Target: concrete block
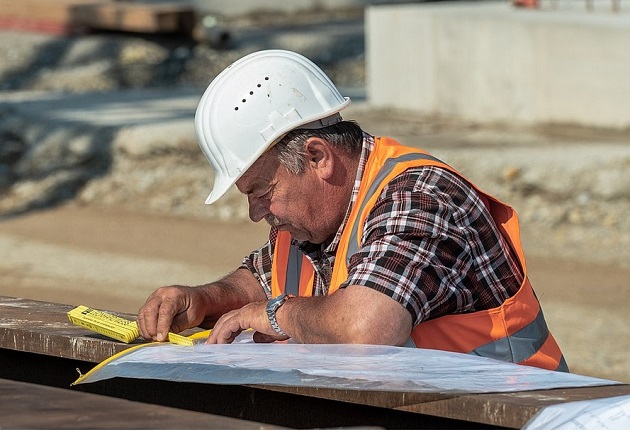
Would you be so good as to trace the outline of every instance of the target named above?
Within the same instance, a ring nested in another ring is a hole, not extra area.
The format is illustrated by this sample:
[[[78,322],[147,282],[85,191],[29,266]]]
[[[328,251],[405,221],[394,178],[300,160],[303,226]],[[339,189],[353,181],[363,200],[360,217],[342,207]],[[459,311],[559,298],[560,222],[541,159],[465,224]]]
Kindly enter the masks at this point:
[[[506,1],[486,1],[482,2],[453,2],[376,6],[367,7],[366,15],[367,98],[375,107],[391,107],[479,122],[558,123],[615,128],[630,128],[630,13],[592,12],[585,10],[536,10],[516,8]]]

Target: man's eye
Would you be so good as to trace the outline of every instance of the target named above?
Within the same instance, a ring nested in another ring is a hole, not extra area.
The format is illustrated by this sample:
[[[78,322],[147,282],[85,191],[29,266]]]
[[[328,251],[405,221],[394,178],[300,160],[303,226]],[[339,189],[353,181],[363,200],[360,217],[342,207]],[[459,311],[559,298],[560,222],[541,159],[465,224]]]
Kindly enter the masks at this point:
[[[265,193],[259,193],[255,195],[255,198],[260,199],[268,200],[272,197],[273,191],[273,187],[264,192]]]
[[[273,194],[273,188],[270,188],[266,193],[261,196],[262,198],[267,200],[271,199],[271,198]]]

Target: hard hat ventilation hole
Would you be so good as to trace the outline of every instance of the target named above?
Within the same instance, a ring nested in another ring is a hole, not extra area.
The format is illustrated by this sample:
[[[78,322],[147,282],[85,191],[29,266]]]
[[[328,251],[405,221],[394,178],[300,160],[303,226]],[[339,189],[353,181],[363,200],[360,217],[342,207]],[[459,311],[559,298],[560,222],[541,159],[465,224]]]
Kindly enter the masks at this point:
[[[235,111],[238,111],[240,107],[236,106],[234,108]],[[255,94],[254,93],[254,91],[252,90],[248,93],[251,95]],[[262,86],[259,82],[257,85],[258,88],[262,87]],[[242,98],[242,103],[245,103],[246,101],[245,97],[243,100]],[[269,80],[269,77],[266,77],[263,79],[268,80]]]

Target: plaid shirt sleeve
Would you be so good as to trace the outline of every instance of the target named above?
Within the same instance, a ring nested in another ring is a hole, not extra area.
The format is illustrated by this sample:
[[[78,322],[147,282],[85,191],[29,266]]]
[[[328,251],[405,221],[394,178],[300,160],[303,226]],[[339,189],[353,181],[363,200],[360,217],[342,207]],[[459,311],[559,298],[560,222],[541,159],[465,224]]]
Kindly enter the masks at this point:
[[[510,248],[501,236],[484,204],[472,187],[448,171],[437,167],[421,167],[405,171],[386,186],[365,223],[361,249],[350,258],[349,278],[342,286],[359,285],[370,287],[388,295],[403,305],[411,314],[415,325],[421,322],[448,314],[472,312],[499,306],[519,289],[523,279],[522,272]]]
[[[242,262],[241,268],[245,268],[251,271],[261,285],[268,299],[270,299],[272,295],[271,282],[271,273],[273,257],[273,252],[277,235],[277,228],[270,228],[269,241],[259,249],[254,251],[244,258]]]

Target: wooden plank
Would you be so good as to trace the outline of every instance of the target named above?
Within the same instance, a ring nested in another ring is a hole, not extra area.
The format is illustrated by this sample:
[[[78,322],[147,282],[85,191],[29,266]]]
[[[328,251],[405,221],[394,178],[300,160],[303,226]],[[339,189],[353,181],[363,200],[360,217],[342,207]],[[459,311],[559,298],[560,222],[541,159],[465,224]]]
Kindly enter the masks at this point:
[[[128,430],[139,429],[175,429],[179,430],[206,429],[279,429],[274,426],[210,414],[136,402],[110,397],[22,382],[0,379],[0,429],[124,429]]]
[[[408,412],[467,421],[508,428],[520,429],[535,414],[541,409],[551,405],[568,402],[626,395],[630,395],[630,385],[620,385],[544,390],[523,392],[476,394],[452,393],[447,394],[402,392],[364,391],[318,388],[262,386],[251,386],[258,388],[289,393],[297,395],[323,398],[343,402],[364,404]]]
[[[190,36],[196,23],[196,16],[194,8],[190,5],[173,2],[152,4],[136,2],[124,2],[109,0],[2,0],[2,8],[0,8],[0,26],[6,28],[20,28],[45,31],[58,29],[70,32],[75,29],[91,29],[149,33],[176,33]]]
[[[174,3],[149,4],[116,2],[117,3],[106,3],[79,5],[73,8],[73,16],[77,22],[89,28],[132,32],[153,33],[177,33],[190,35],[196,23],[195,11],[191,6]]]
[[[0,348],[74,359],[97,363],[121,351],[130,347],[130,345],[119,342],[74,325],[68,320],[67,313],[74,306],[42,302],[32,300],[0,296]],[[135,317],[125,314],[115,313],[124,318],[135,319]]]
[[[4,28],[18,30],[23,30],[38,31],[57,34],[63,34],[85,32],[86,28],[76,20],[73,14],[73,7],[82,5],[109,2],[113,0],[2,0],[2,5],[0,8],[0,28]]]
[[[0,16],[7,17],[38,19],[46,19],[52,22],[68,22],[72,20],[72,8],[80,5],[109,3],[113,0],[2,0],[2,6],[0,9]]]
[[[295,387],[265,386],[249,386],[279,393],[313,397],[421,414],[511,428],[520,428],[539,410],[550,405],[566,402],[624,395],[630,395],[630,384],[618,385],[533,391],[525,392],[483,394],[394,392]],[[97,363],[129,346],[98,335],[72,325],[66,318],[66,313],[75,306],[48,303],[0,296],[0,348],[4,348],[81,360]],[[112,312],[128,319],[135,317]]]

